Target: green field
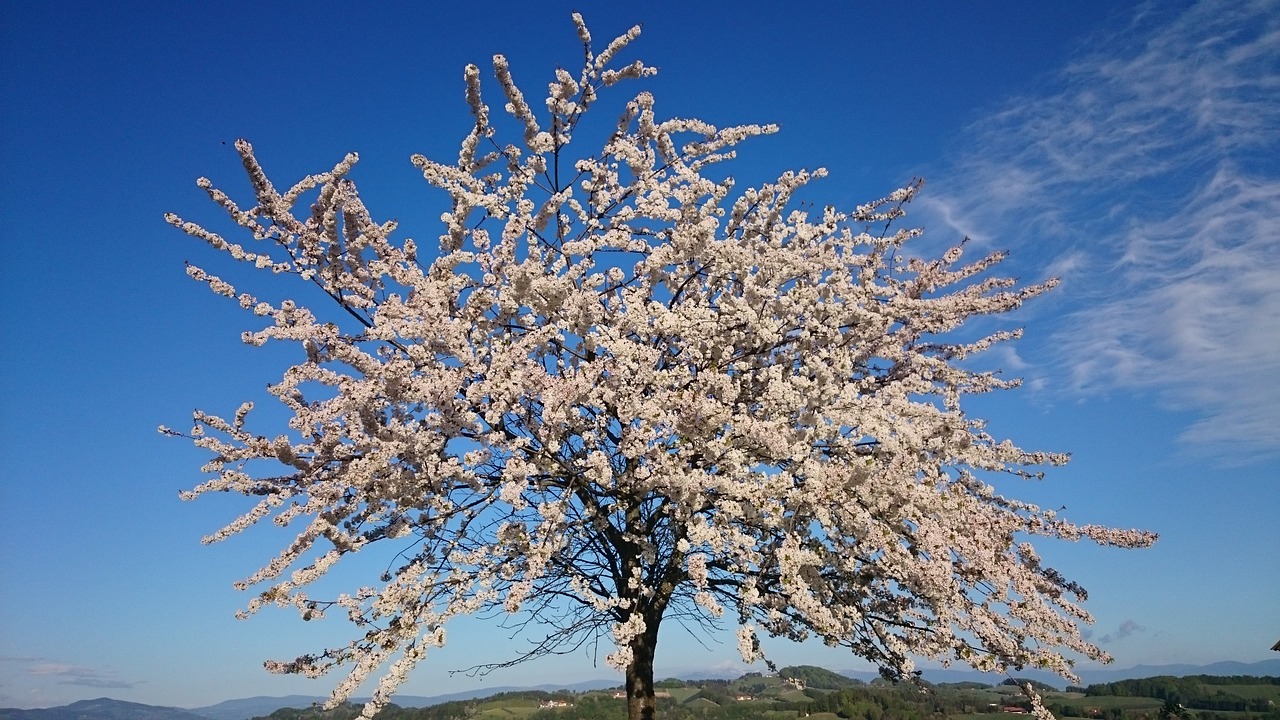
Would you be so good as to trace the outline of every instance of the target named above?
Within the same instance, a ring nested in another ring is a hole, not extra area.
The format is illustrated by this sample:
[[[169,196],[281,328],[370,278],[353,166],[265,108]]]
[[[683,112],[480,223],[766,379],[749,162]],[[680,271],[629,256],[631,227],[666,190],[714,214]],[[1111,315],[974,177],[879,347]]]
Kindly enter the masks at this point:
[[[692,686],[694,687],[670,688],[664,690],[670,693],[674,701],[679,704],[683,704],[700,692],[700,687]]]

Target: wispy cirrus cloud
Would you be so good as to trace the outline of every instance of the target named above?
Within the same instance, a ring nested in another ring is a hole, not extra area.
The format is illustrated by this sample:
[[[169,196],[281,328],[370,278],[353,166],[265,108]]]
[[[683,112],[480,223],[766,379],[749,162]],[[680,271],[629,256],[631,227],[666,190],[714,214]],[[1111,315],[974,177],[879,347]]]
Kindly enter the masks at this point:
[[[963,135],[965,154],[940,173],[921,203],[925,215],[983,244],[1012,243],[1017,256],[1038,255],[1037,264],[1066,280],[1067,315],[1053,341],[1053,360],[1045,361],[1063,385],[1083,394],[1135,389],[1155,392],[1168,406],[1195,411],[1201,419],[1185,431],[1184,440],[1253,452],[1280,451],[1280,264],[1280,5],[1263,1],[1211,0],[1194,4],[1147,3],[1135,11],[1119,29],[1086,39],[1077,58],[1045,82],[1037,95],[1019,97],[971,126]]]
[[[137,686],[139,682],[122,680],[114,671],[54,662],[38,662],[30,664],[26,667],[26,672],[31,675],[50,676],[54,677],[57,684],[117,689],[122,688],[131,688]]]

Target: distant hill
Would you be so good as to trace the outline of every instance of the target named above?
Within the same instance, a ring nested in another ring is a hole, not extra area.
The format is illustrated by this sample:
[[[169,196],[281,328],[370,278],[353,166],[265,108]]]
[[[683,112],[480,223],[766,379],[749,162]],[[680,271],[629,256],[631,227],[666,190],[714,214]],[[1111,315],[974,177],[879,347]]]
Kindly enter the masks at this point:
[[[1223,676],[1280,676],[1280,659],[1249,663],[1226,661],[1203,665],[1176,664],[1172,665],[1141,665],[1121,670],[1113,670],[1109,668],[1083,671],[1079,673],[1086,684],[1102,683],[1159,676],[1177,676],[1200,675]]]
[[[187,710],[177,708],[153,706],[104,698],[90,700],[83,700],[64,706],[41,709],[22,709],[4,708],[0,709],[0,720],[209,720],[206,717]]]
[[[328,696],[307,696],[295,695],[280,697],[261,696],[224,701],[215,705],[193,708],[188,711],[197,714],[208,720],[247,720],[257,717],[264,717],[281,708],[295,708],[304,709],[328,700]],[[529,687],[501,686],[485,687],[454,693],[432,696],[395,695],[391,701],[402,707],[427,707],[448,702],[483,698],[502,693],[535,690],[550,692],[561,690],[582,691],[604,689],[618,686],[620,681],[599,679],[572,684],[547,684]],[[353,698],[352,702],[363,704],[369,698]]]
[[[837,690],[865,684],[862,680],[850,678],[823,668],[809,665],[782,667],[778,672],[779,677],[801,681],[804,687],[828,690]]]
[[[210,706],[187,709],[153,706],[104,698],[81,701],[60,707],[40,709],[0,708],[0,720],[244,720],[266,716],[279,709],[289,707],[303,709],[328,698],[320,696],[255,697],[230,700]],[[1206,665],[1183,665],[1139,666],[1118,670],[1102,669],[1081,671],[1082,684],[1087,685],[1163,676],[1181,677],[1194,675],[1280,677],[1280,659],[1252,663],[1223,662]],[[548,693],[560,690],[585,691],[611,688],[619,685],[618,680],[594,680],[573,684],[547,684],[534,687],[497,686],[435,696],[395,696],[392,701],[402,707],[427,707],[448,702],[484,698],[501,693],[541,690]],[[818,684],[856,689],[856,680],[870,681],[879,677],[875,672],[853,671],[832,672],[815,666],[798,666],[783,669],[783,674],[816,680]],[[958,670],[925,670],[922,678],[931,683],[979,683],[983,685],[999,685],[1006,676]],[[1063,680],[1053,674],[1022,670],[1015,675],[1061,687]],[[777,677],[742,678],[749,685],[771,686],[781,681]],[[678,673],[680,678],[693,681],[706,680],[707,675],[700,673]]]
[[[1174,665],[1142,665],[1117,669],[1107,668],[1085,669],[1078,670],[1083,685],[1104,683],[1160,676],[1213,675],[1220,676],[1248,675],[1253,676],[1280,676],[1280,659],[1249,663],[1226,661],[1203,665],[1178,664]],[[958,669],[923,669],[922,679],[935,684],[948,683],[976,682],[991,685],[998,685],[1006,679],[1005,675]],[[1012,673],[1017,677],[1039,681],[1055,687],[1064,687],[1065,681],[1061,677],[1049,672],[1028,669]],[[875,671],[839,670],[838,673],[847,677],[869,681],[879,677]]]
[[[317,696],[291,695],[278,697],[266,696],[259,696],[229,700],[210,706],[193,708],[189,711],[208,720],[242,720],[269,715],[276,710],[283,708],[306,709],[317,703],[323,702],[329,698]]]

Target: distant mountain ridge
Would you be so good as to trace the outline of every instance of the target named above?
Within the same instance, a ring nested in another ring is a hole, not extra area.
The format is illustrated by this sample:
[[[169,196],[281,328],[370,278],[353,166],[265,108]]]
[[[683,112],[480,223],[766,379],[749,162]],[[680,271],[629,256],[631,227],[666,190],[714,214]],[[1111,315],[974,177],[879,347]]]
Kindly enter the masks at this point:
[[[26,709],[0,708],[0,720],[208,720],[208,718],[193,711],[172,707],[154,706],[143,704],[104,698],[78,701],[64,706],[40,709]]]
[[[247,720],[268,715],[283,707],[304,708],[325,701],[328,697],[294,695],[281,697],[261,696],[228,700],[214,705],[187,709],[155,706],[103,698],[79,701],[66,706],[38,709],[0,708],[0,720]],[[1202,665],[1141,665],[1123,669],[1092,669],[1079,671],[1084,685],[1161,676],[1214,675],[1280,676],[1280,660],[1267,660],[1251,663],[1228,661]],[[549,692],[559,690],[585,691],[618,687],[621,681],[600,679],[571,684],[549,684],[527,687],[497,686],[435,696],[394,696],[393,702],[403,707],[424,707],[454,701],[486,697],[505,692],[540,690]],[[932,683],[977,682],[994,685],[1003,681],[1006,676],[973,671],[925,669],[922,677]],[[1016,677],[1038,680],[1060,688],[1066,685],[1060,677],[1041,671],[1013,672]],[[837,673],[851,679],[871,680],[879,676],[875,672],[844,670]],[[694,681],[711,677],[708,673],[679,674],[686,680]]]
[[[1122,680],[1162,676],[1208,675],[1227,676],[1231,675],[1280,676],[1280,659],[1247,663],[1235,661],[1225,661],[1204,665],[1179,664],[1161,665],[1142,665],[1116,669],[1106,667],[1081,669],[1077,671],[1083,685],[1106,683]],[[1008,677],[1004,674],[984,673],[973,670],[924,668],[921,675],[924,680],[935,683],[977,682],[991,685],[999,684]],[[730,679],[738,676],[740,671],[706,671],[690,670],[685,672],[657,669],[657,676],[674,677],[688,681],[715,679]],[[1067,684],[1063,678],[1050,672],[1029,669],[1012,672],[1013,676],[1036,680],[1060,688]],[[868,682],[881,676],[875,671],[847,669],[833,671],[843,676]]]
[[[1212,675],[1222,676],[1241,675],[1264,676],[1280,676],[1280,659],[1248,663],[1233,661],[1226,661],[1203,665],[1178,664],[1164,665],[1140,665],[1122,669],[1100,668],[1082,669],[1077,671],[1083,686],[1127,680],[1161,676]],[[969,670],[925,669],[922,674],[923,679],[932,683],[953,682],[981,682],[998,685],[1007,676]],[[1014,676],[1037,680],[1063,689],[1067,683],[1061,677],[1046,671],[1027,670],[1010,673]],[[850,676],[868,680],[878,676],[873,672],[869,673],[864,671]]]
[[[1202,666],[1184,664],[1164,665],[1141,665],[1122,670],[1100,669],[1080,673],[1088,679],[1086,684],[1112,682],[1120,680],[1170,675],[1174,676],[1201,675],[1231,676],[1238,675],[1267,676],[1280,676],[1280,659],[1246,663],[1234,661],[1224,661]]]

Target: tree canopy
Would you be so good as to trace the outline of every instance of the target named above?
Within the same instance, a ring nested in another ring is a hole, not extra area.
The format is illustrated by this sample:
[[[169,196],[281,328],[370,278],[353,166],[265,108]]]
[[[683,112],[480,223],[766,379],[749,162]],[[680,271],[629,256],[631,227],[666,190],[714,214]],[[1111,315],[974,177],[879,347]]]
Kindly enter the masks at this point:
[[[596,53],[585,23],[573,16],[584,52],[580,73],[557,69],[543,108],[527,102],[504,56],[492,65],[508,118],[490,113],[477,66],[464,70],[465,94],[474,122],[454,163],[412,157],[427,182],[449,196],[436,248],[426,252],[371,215],[351,180],[356,154],[280,192],[245,140],[236,142],[255,197],[247,210],[205,178],[198,183],[253,242],[246,246],[171,213],[168,222],[266,276],[255,295],[194,264],[188,274],[268,322],[243,336],[247,344],[293,343],[300,355],[269,390],[291,415],[286,427],[254,429],[248,402],[228,418],[198,411],[186,436],[211,453],[207,480],[183,497],[231,490],[258,501],[208,541],[218,541],[264,520],[302,528],[280,553],[237,586],[261,588],[244,612],[272,604],[296,608],[305,620],[338,613],[359,628],[351,643],[267,667],[312,676],[347,668],[332,697],[339,704],[370,676],[382,676],[364,715],[370,717],[460,615],[499,609],[519,619],[534,642],[503,665],[608,640],[608,663],[626,672],[631,718],[651,718],[655,708],[652,667],[660,623],[667,618],[736,626],[744,662],[763,658],[758,635],[820,640],[875,662],[894,679],[913,675],[913,656],[962,661],[985,671],[1041,666],[1071,677],[1066,651],[1104,660],[1106,654],[1081,636],[1083,589],[1043,563],[1026,537],[1050,537],[1137,548],[1155,540],[1150,533],[1084,525],[994,491],[987,474],[1033,477],[1066,455],[1021,449],[964,412],[962,398],[1018,385],[965,361],[1020,334],[1013,328],[978,335],[962,325],[973,318],[1008,313],[1055,283],[1025,285],[993,274],[1002,252],[962,262],[963,242],[932,261],[910,258],[906,248],[921,232],[899,223],[919,181],[854,209],[809,208],[800,195],[824,170],[786,172],[775,181],[742,190],[716,170],[746,140],[778,130],[766,124],[722,128],[693,119],[660,119],[650,92],[633,94],[598,142],[579,152],[582,117],[618,85],[656,72],[639,60],[620,66],[614,60],[640,33],[635,27]],[[374,544],[396,544],[401,560],[375,582],[330,599],[310,596],[309,587],[342,559]],[[305,284],[323,291],[324,302],[310,307],[295,298]]]

